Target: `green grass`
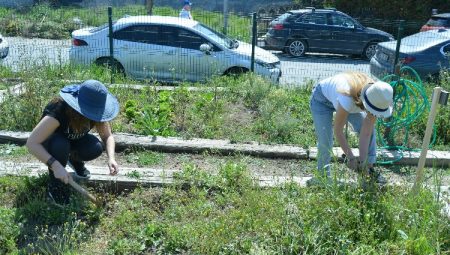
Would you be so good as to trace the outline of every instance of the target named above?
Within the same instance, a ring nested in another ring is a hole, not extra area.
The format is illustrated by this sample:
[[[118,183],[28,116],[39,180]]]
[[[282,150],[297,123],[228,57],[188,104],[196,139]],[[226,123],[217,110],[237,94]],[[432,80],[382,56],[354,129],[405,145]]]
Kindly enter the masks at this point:
[[[406,188],[390,187],[383,190],[363,189],[358,185],[336,185],[301,188],[294,184],[287,184],[278,188],[258,188],[250,178],[245,165],[228,162],[219,167],[217,176],[191,165],[186,167],[183,172],[176,176],[177,180],[173,186],[162,188],[139,188],[128,194],[115,196],[113,204],[111,200],[108,207],[97,209],[86,203],[74,202],[67,208],[63,210],[53,208],[42,199],[46,178],[31,178],[1,177],[0,217],[3,227],[0,236],[3,252],[85,254],[138,254],[150,253],[167,254],[382,254],[445,254],[449,249],[450,220],[440,213],[441,206],[430,191],[423,189],[414,197]]]
[[[83,22],[82,26],[99,26],[108,23],[107,7],[95,8],[84,8],[70,7],[54,8],[46,4],[39,4],[25,10],[17,10],[5,8],[0,8],[0,31],[3,35],[12,36],[35,37],[53,39],[69,39],[73,30],[80,28],[80,25],[75,22],[74,19],[79,19]],[[228,34],[235,38],[249,42],[250,40],[250,33],[251,21],[249,17],[241,17],[231,14],[229,18],[229,29]],[[192,12],[194,19],[219,31],[223,31],[223,16],[219,13],[210,12],[195,8]],[[117,7],[113,8],[113,20],[116,20],[127,15],[146,15],[146,10],[144,5],[129,5],[124,7]],[[177,17],[180,11],[167,7],[156,7],[153,11],[154,15],[173,16]]]
[[[157,92],[153,86],[161,84],[150,81],[136,81],[125,77],[115,76],[115,83],[140,84],[149,84],[146,89],[139,91],[122,88],[110,89],[118,97],[121,107],[119,117],[112,122],[114,131],[155,136],[177,136],[187,138],[229,139],[233,142],[245,143],[254,141],[265,144],[291,144],[307,148],[315,145],[315,135],[313,131],[312,118],[309,110],[309,99],[313,83],[299,84],[298,88],[294,89],[281,88],[257,76],[249,74],[237,78],[231,77],[216,77],[203,84],[182,83],[172,92]],[[2,104],[3,113],[0,117],[0,129],[23,131],[30,131],[38,122],[45,104],[67,83],[63,80],[77,80],[96,79],[108,84],[111,78],[108,69],[93,66],[89,68],[66,65],[35,67],[15,74],[26,82],[27,93],[19,97],[7,97]],[[448,127],[450,118],[450,111],[448,107],[441,107],[435,122],[437,136],[433,148],[447,151],[450,147],[450,135]],[[410,126],[410,138],[412,148],[420,148],[428,116],[426,111],[414,125]],[[187,86],[215,88],[222,87],[226,90],[214,90],[207,92],[188,91]],[[450,83],[444,78],[440,86],[449,91]],[[433,85],[429,84],[425,88],[427,94],[431,97]],[[357,138],[351,135],[350,140],[352,146],[357,147]]]

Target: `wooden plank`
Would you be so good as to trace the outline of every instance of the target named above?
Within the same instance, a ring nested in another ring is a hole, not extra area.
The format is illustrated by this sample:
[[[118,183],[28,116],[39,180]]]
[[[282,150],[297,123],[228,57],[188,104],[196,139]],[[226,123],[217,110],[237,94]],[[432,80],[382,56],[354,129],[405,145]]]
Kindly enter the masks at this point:
[[[120,133],[116,133],[115,136],[117,150],[140,147],[146,149],[170,153],[174,152],[185,153],[201,153],[206,151],[225,155],[236,154],[248,155],[266,158],[305,159],[311,159],[315,160],[317,156],[317,147],[312,147],[306,150],[300,147],[287,145],[263,145],[255,143],[243,144],[235,144],[228,140],[192,139],[188,140],[176,137],[143,136]],[[377,159],[387,161],[395,161],[401,158],[396,164],[407,165],[416,165],[420,157],[420,152],[412,151],[401,152],[397,151],[379,150]],[[450,167],[450,152],[444,151],[429,151],[427,155],[426,165],[430,167]],[[25,144],[30,132],[0,131],[0,143],[13,143],[21,145]],[[338,146],[333,148],[334,160],[342,160],[343,151]],[[358,155],[358,149],[352,149],[354,154]]]
[[[131,189],[139,185],[144,187],[153,186],[162,186],[174,184],[174,173],[179,172],[178,170],[164,169],[138,168],[122,167],[118,175],[112,176],[108,174],[109,171],[107,167],[103,167],[87,165],[91,172],[91,178],[82,182],[89,186],[95,186],[102,185],[108,187],[108,190],[115,192],[121,191],[125,189]],[[0,176],[12,175],[15,176],[28,176],[30,177],[42,175],[48,172],[47,167],[41,163],[18,163],[10,161],[0,161]],[[284,176],[253,176],[260,187],[275,187],[289,183],[296,183],[302,187],[306,187],[306,182],[312,177]],[[446,215],[450,217],[450,186],[429,187],[436,195],[443,204],[442,212]],[[356,180],[347,179],[337,180],[342,183],[353,184]],[[390,183],[387,185],[400,185],[413,186],[410,183]],[[69,169],[72,174],[74,172]]]
[[[300,147],[285,145],[270,145],[248,144],[235,144],[228,140],[193,139],[186,140],[181,138],[175,137],[143,136],[120,133],[115,133],[115,138],[117,150],[123,150],[129,148],[135,148],[137,147],[165,152],[188,153],[201,153],[206,151],[224,155],[237,154],[248,155],[269,158],[304,159],[308,159],[308,151]],[[0,131],[0,143],[15,143],[21,145],[25,144],[30,132]]]

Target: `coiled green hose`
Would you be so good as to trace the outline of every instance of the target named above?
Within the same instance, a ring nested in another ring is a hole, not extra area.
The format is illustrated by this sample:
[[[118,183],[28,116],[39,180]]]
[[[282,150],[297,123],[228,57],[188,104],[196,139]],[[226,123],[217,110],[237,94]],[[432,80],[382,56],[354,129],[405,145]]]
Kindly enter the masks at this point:
[[[393,87],[394,93],[393,116],[386,119],[379,119],[377,122],[377,140],[380,145],[379,149],[396,150],[399,156],[392,160],[383,160],[382,155],[377,162],[379,164],[392,164],[402,159],[404,151],[416,151],[419,149],[410,147],[409,143],[410,133],[410,128],[418,118],[420,118],[425,111],[429,111],[430,106],[426,92],[422,84],[422,80],[415,70],[408,66],[404,66],[400,69],[400,73],[405,77],[411,77],[414,79],[407,79],[394,74],[386,76],[382,80],[388,83]],[[433,145],[436,139],[436,130],[434,127],[433,138],[430,147]]]

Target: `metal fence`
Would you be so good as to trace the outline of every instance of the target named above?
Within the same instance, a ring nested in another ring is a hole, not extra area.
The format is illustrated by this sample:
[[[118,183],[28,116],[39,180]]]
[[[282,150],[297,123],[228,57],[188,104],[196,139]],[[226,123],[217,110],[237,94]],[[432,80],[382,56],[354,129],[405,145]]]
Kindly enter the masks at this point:
[[[196,5],[191,12],[195,22],[179,17],[180,9],[154,6],[153,16],[148,15],[144,5],[130,5],[111,8],[112,34],[108,26],[108,10],[107,6],[92,8],[53,8],[45,4],[24,12],[6,9],[0,21],[0,30],[9,44],[9,55],[0,64],[16,71],[38,65],[61,65],[72,64],[88,67],[94,64],[112,65],[116,70],[138,80],[184,81],[201,81],[216,75],[245,72],[253,69],[257,73],[279,84],[299,86],[307,80],[318,80],[343,71],[354,70],[365,72],[381,78],[394,71],[396,61],[413,67],[424,78],[430,76],[436,77],[441,69],[449,67],[450,32],[443,29],[404,38],[400,49],[396,41],[377,43],[408,36],[419,30],[424,21],[392,21],[354,17],[353,21],[330,9],[327,15],[317,9],[310,9],[308,16],[299,15],[298,10],[286,15],[294,6],[269,10],[260,9],[256,14],[256,34],[252,29],[253,23],[252,14],[212,12],[202,10]],[[388,33],[366,29],[370,26]],[[374,57],[368,56],[369,48]]]

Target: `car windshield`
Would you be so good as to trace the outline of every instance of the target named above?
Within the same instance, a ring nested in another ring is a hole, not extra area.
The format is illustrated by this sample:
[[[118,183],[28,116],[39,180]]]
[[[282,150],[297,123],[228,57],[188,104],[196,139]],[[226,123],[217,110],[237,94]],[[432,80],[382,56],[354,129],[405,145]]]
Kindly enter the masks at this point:
[[[441,18],[437,17],[432,17],[432,18],[428,20],[427,25],[430,26],[450,26],[450,19]]]
[[[229,48],[237,48],[239,44],[238,44],[237,40],[233,39],[230,38],[225,35],[214,30],[202,24],[198,24],[194,26],[194,29],[200,32],[209,38],[216,43],[226,47]]]

